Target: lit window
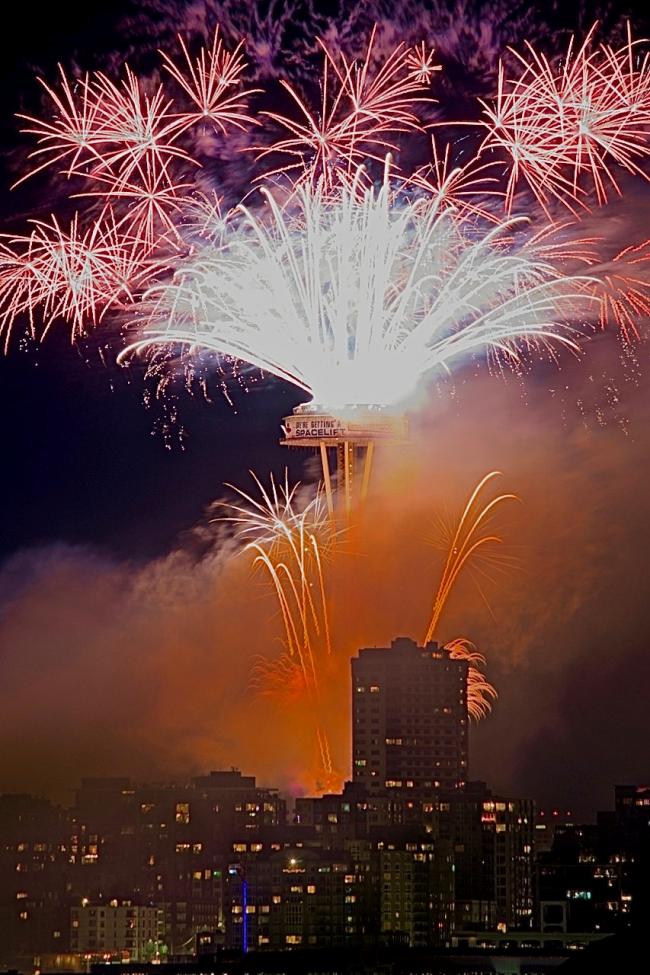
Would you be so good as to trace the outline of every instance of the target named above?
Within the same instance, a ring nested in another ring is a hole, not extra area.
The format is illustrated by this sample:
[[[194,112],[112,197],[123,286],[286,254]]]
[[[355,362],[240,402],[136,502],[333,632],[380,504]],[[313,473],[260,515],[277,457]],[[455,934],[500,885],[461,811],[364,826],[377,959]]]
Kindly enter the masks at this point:
[[[369,689],[371,694],[372,693],[379,693],[380,691],[380,686],[378,685],[371,685]]]
[[[315,894],[316,892],[316,886],[314,885],[308,885],[306,889],[307,890],[307,894]]]
[[[190,820],[190,807],[189,803],[177,803],[175,809],[175,821],[178,823],[189,824]]]

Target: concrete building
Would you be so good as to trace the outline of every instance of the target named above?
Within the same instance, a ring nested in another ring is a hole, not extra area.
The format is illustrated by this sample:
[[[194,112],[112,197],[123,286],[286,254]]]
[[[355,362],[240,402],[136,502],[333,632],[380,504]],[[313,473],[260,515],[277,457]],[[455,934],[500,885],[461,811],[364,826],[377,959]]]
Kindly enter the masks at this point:
[[[245,950],[303,948],[308,947],[341,946],[357,940],[359,919],[356,907],[359,885],[349,855],[299,847],[270,848],[266,850],[247,852],[229,867],[226,888],[226,940],[230,947]]]
[[[353,779],[367,788],[370,794],[391,790],[461,790],[466,782],[468,771],[467,661],[451,659],[448,651],[433,642],[422,648],[412,639],[401,637],[392,641],[390,648],[365,648],[352,661]]]
[[[71,908],[71,952],[80,954],[116,956],[123,960],[144,961],[156,956],[160,935],[160,912],[156,907],[134,905],[130,902],[119,903],[114,900],[108,904],[83,902],[81,906]]]

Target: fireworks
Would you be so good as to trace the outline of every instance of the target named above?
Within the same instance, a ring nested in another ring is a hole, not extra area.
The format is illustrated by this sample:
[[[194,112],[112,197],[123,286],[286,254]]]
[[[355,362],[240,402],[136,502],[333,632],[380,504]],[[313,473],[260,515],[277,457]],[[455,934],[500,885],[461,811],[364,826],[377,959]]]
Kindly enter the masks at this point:
[[[518,499],[512,494],[501,494],[482,504],[483,493],[501,473],[493,470],[482,478],[472,492],[450,537],[448,552],[434,600],[430,620],[424,641],[425,645],[436,637],[441,616],[460,575],[467,567],[476,563],[477,557],[486,557],[494,546],[501,544],[502,539],[489,528],[495,510],[505,502]],[[486,662],[484,656],[478,652],[473,644],[465,638],[456,638],[446,644],[452,657],[467,660],[469,664],[467,696],[469,713],[477,721],[491,711],[490,699],[496,698],[497,693],[481,672],[481,668]]]
[[[176,121],[175,129],[181,133],[197,123],[210,123],[225,136],[232,127],[243,129],[254,123],[254,119],[248,114],[247,105],[250,96],[257,93],[258,89],[244,89],[242,76],[247,66],[242,50],[243,42],[239,43],[233,52],[228,53],[216,28],[210,48],[202,47],[196,59],[192,59],[180,34],[178,40],[184,56],[185,65],[180,69],[166,52],[160,52],[165,68],[183,90],[195,107],[197,111],[182,113]]]
[[[277,661],[260,660],[253,674],[255,684],[268,695],[279,691],[306,698],[313,709],[321,772],[327,780],[332,777],[333,769],[328,739],[321,714],[321,672],[332,652],[328,606],[321,550],[323,542],[331,544],[331,530],[320,492],[301,509],[297,504],[297,487],[289,488],[287,477],[279,487],[272,477],[269,491],[265,489],[258,478],[252,474],[262,500],[257,500],[242,490],[233,487],[245,504],[227,504],[230,513],[226,520],[234,524],[247,552],[253,555],[254,565],[263,568],[271,582],[282,619],[284,652]]]
[[[147,298],[152,308],[144,322],[143,337],[133,348],[176,343],[207,348],[246,361],[311,393],[316,401],[333,408],[354,404],[390,405],[408,397],[424,374],[449,370],[475,353],[486,353],[504,361],[518,361],[520,347],[538,347],[553,342],[575,349],[574,337],[561,312],[585,301],[586,279],[563,276],[548,260],[536,259],[532,249],[518,249],[511,239],[523,222],[513,221],[490,229],[476,239],[445,209],[429,203],[394,200],[387,177],[379,193],[344,189],[336,202],[330,202],[323,187],[304,187],[297,192],[299,213],[285,211],[268,193],[270,219],[265,221],[242,206],[240,225],[223,248],[203,247],[180,267],[173,282],[152,288]]]
[[[39,165],[29,170],[16,185],[48,166],[70,177],[74,175],[93,178],[97,174],[112,179],[117,187],[142,165],[146,170],[156,166],[165,167],[167,160],[173,157],[190,158],[175,142],[170,105],[160,85],[151,97],[142,92],[139,80],[127,66],[122,84],[117,84],[101,72],[75,81],[68,79],[61,67],[61,92],[41,82],[46,93],[53,105],[54,120],[19,116],[31,126],[22,130],[36,137],[39,147],[28,158],[39,160]]]
[[[358,453],[366,452],[360,497],[367,493],[373,454],[387,410],[399,419],[424,381],[465,369],[481,358],[494,370],[519,366],[524,357],[577,353],[585,330],[614,323],[626,341],[638,334],[640,321],[650,315],[649,241],[618,243],[580,234],[585,213],[622,192],[621,175],[645,178],[650,146],[650,62],[628,30],[624,43],[594,45],[595,27],[581,45],[573,39],[560,58],[545,56],[535,44],[500,67],[493,99],[482,90],[482,121],[461,121],[463,137],[431,140],[431,161],[423,165],[426,132],[442,90],[438,53],[458,52],[465,31],[476,37],[484,25],[460,3],[437,41],[435,16],[412,17],[409,3],[396,36],[382,8],[380,25],[358,34],[365,12],[354,13],[336,30],[323,16],[321,37],[293,42],[286,10],[271,2],[266,16],[227,2],[225,30],[201,20],[205,44],[196,47],[184,29],[175,50],[161,50],[161,76],[142,77],[125,65],[117,76],[97,70],[74,78],[61,68],[57,84],[43,82],[44,116],[23,115],[23,129],[36,143],[17,185],[34,176],[56,175],[78,212],[33,220],[27,231],[3,235],[0,244],[0,332],[7,346],[15,321],[23,321],[39,339],[62,320],[76,339],[115,313],[127,336],[121,362],[144,350],[212,352],[221,369],[257,369],[312,396],[294,420],[297,443],[308,412],[331,425],[346,418],[348,434],[320,442],[324,470],[329,445],[336,447],[348,518],[355,516],[351,485]],[[251,679],[261,694],[308,703],[322,782],[335,775],[322,696],[336,659],[326,567],[336,550],[333,488],[327,473],[325,491],[307,501],[286,482],[265,487],[255,478],[259,499],[242,491],[228,513],[244,549],[270,582],[281,622],[283,650],[278,657],[258,659]],[[501,541],[488,527],[494,511],[513,495],[503,494],[482,503],[494,471],[477,484],[455,528],[433,606],[425,643],[436,637],[445,605],[460,575]],[[487,714],[497,693],[481,672],[486,660],[469,640],[458,637],[447,644],[451,655],[469,661],[468,708],[476,720]],[[483,50],[472,53],[474,75],[489,81],[496,58],[497,32],[487,32]],[[250,72],[240,37],[248,33],[255,62]],[[276,81],[267,92],[251,87],[251,78]],[[316,90],[311,64],[317,55],[323,65]],[[363,416],[373,419],[369,427],[354,426]],[[571,224],[553,215],[572,211]]]
[[[572,37],[561,67],[554,64],[528,44],[529,61],[514,52],[521,65],[520,76],[514,79],[508,78],[502,65],[500,72],[497,98],[494,106],[484,102],[487,133],[481,151],[502,147],[513,161],[506,193],[508,209],[512,209],[515,187],[523,178],[543,208],[547,208],[552,197],[573,209],[577,205],[586,205],[586,190],[592,187],[600,204],[606,202],[611,191],[621,194],[615,171],[617,166],[643,178],[647,177],[639,163],[650,154],[650,63],[647,55],[637,56],[640,41],[633,41],[628,24],[627,44],[617,49],[604,44],[589,52],[595,29],[595,25],[577,51]]]
[[[233,525],[243,551],[252,557],[253,567],[261,569],[270,587],[279,614],[282,652],[257,657],[252,668],[251,685],[258,695],[275,700],[284,709],[295,709],[312,727],[318,755],[316,777],[322,783],[333,783],[342,760],[332,754],[328,730],[329,712],[325,702],[332,699],[332,685],[340,681],[341,667],[354,649],[345,638],[335,638],[337,605],[330,595],[342,552],[341,540],[332,527],[321,491],[309,494],[298,485],[290,488],[286,473],[283,483],[271,478],[267,488],[254,473],[254,494],[230,486],[239,499],[225,504],[225,520]],[[462,572],[470,567],[479,568],[481,559],[491,561],[491,549],[502,541],[489,527],[495,511],[504,503],[515,498],[513,494],[499,494],[485,503],[482,499],[498,474],[495,470],[483,477],[471,494],[452,534],[425,641],[435,639],[442,612]],[[469,716],[477,721],[486,716],[497,693],[484,675],[485,657],[466,638],[457,638],[445,643],[452,658],[468,662],[467,705]],[[340,632],[348,631],[344,623]]]
[[[431,137],[432,159],[430,163],[419,168],[410,178],[409,182],[429,194],[437,207],[455,212],[459,218],[475,216],[490,223],[500,223],[500,218],[488,205],[487,200],[496,198],[500,200],[503,196],[502,190],[498,187],[499,181],[495,174],[494,163],[483,163],[476,158],[464,166],[451,166],[450,143],[445,146],[444,153],[440,155],[435,137]]]
[[[355,61],[332,36],[317,43],[323,63],[318,104],[287,78],[280,82],[287,111],[256,103],[260,90],[250,86],[242,43],[228,49],[217,26],[198,49],[178,37],[179,54],[161,51],[163,81],[140,78],[126,65],[117,81],[100,71],[73,78],[61,69],[58,86],[41,82],[49,108],[44,117],[21,115],[37,145],[19,182],[47,169],[59,173],[81,208],[75,219],[76,237],[117,235],[132,264],[121,268],[124,319],[144,330],[135,347],[178,342],[190,347],[205,347],[262,368],[311,392],[326,404],[395,402],[407,396],[425,373],[451,369],[479,351],[513,363],[520,347],[543,347],[549,338],[571,345],[569,326],[613,320],[629,336],[644,313],[638,263],[631,278],[604,270],[598,280],[599,254],[592,259],[592,283],[567,276],[565,262],[525,247],[525,225],[513,213],[517,189],[525,183],[547,214],[555,197],[577,212],[593,195],[602,203],[616,183],[616,167],[641,176],[650,130],[650,71],[631,35],[617,48],[603,44],[592,50],[593,30],[580,48],[572,42],[560,66],[529,46],[516,77],[502,67],[495,103],[483,100],[485,136],[476,156],[461,160],[450,139],[441,151],[434,139],[431,163],[410,165],[408,140],[421,138],[439,67],[431,40],[388,43],[386,32],[374,29]],[[45,310],[45,331],[57,317],[70,320],[75,336],[98,323],[115,304],[99,287],[81,315],[75,297],[60,301],[59,279],[53,273],[38,277],[25,247],[18,247],[11,258],[18,267],[1,282],[4,338],[25,313],[33,332],[39,333],[38,311]],[[221,219],[219,171],[203,166],[231,142],[238,151],[241,172],[251,172],[240,150],[254,150],[263,167],[240,192],[248,197],[252,182],[262,183],[263,207],[254,198]],[[393,186],[376,186],[388,152],[392,152]],[[97,200],[111,203],[110,232],[97,223]],[[217,238],[207,239],[196,227],[197,207],[204,215],[202,225],[222,228]],[[570,301],[592,288],[592,308]],[[144,285],[153,278],[161,283],[142,302]],[[77,243],[70,238],[70,264],[76,260]]]
[[[431,76],[438,67],[433,62],[433,53],[423,46],[410,50],[403,43],[393,49],[376,71],[372,70],[375,33],[373,29],[366,52],[358,63],[340,54],[338,58],[321,42],[324,58],[321,106],[315,114],[287,81],[281,82],[300,112],[300,121],[275,112],[263,113],[289,133],[289,137],[277,140],[261,152],[260,158],[277,153],[289,157],[289,161],[265,174],[266,179],[278,173],[293,174],[296,185],[318,185],[320,192],[357,185],[359,167],[367,158],[381,162],[387,152],[397,148],[391,138],[398,133],[419,129],[421,124],[415,111],[418,103],[428,101],[427,92]]]
[[[38,308],[43,325],[40,334],[45,334],[54,321],[65,317],[71,324],[73,338],[83,333],[88,323],[100,320],[106,310],[132,298],[131,288],[138,282],[146,279],[147,269],[134,254],[129,237],[123,234],[111,210],[107,209],[86,231],[80,229],[77,215],[73,219],[68,230],[63,229],[53,215],[51,222],[35,221],[32,232],[26,236],[8,236],[8,243],[0,243],[0,335],[4,331],[8,341],[12,321],[18,315],[26,312],[34,330],[34,313]]]
[[[489,714],[492,708],[492,701],[498,697],[497,691],[484,675],[482,669],[486,664],[486,657],[478,651],[473,643],[465,638],[456,638],[446,644],[446,648],[449,652],[452,659],[459,659],[468,661],[467,684],[467,707],[469,716],[476,721],[483,719]]]
[[[650,280],[647,272],[650,264],[650,239],[627,246],[614,256],[611,261],[599,266],[598,271],[602,282],[600,320],[600,324],[603,329],[611,322],[618,326],[622,334],[628,340],[639,336],[639,320],[650,318]]]

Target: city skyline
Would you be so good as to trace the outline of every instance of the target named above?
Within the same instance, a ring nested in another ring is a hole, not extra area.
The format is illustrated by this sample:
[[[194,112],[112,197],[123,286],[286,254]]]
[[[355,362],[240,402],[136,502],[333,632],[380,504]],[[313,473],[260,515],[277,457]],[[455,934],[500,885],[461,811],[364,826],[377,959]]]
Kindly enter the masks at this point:
[[[324,952],[322,962],[334,966],[338,951],[359,952],[364,971],[374,971],[379,953],[391,952],[414,965],[438,964],[440,972],[473,970],[484,961],[521,972],[533,961],[546,973],[586,948],[595,959],[604,937],[621,953],[644,919],[648,900],[645,879],[650,788],[640,785],[616,785],[612,800],[592,824],[581,822],[568,811],[539,809],[533,799],[499,793],[483,782],[467,779],[465,697],[458,684],[467,663],[452,659],[434,643],[422,648],[403,636],[384,648],[361,648],[350,667],[354,724],[354,778],[339,791],[288,802],[277,789],[265,788],[236,768],[216,770],[175,783],[135,782],[126,777],[83,777],[67,810],[28,795],[0,795],[0,905],[0,962],[17,969],[78,971],[114,963],[167,964],[170,971],[222,961],[237,964],[244,955],[262,953],[306,950]],[[427,699],[446,730],[434,730],[433,749],[420,726]],[[368,754],[367,766],[356,758]]]
[[[198,382],[190,393],[178,375],[161,400],[137,363],[126,370],[113,364],[121,342],[116,330],[73,346],[62,330],[38,345],[18,336],[0,361],[5,475],[0,488],[5,520],[0,539],[0,673],[10,701],[0,720],[0,791],[34,791],[60,796],[83,771],[173,780],[179,769],[203,770],[233,763],[253,770],[293,794],[311,790],[303,775],[306,750],[294,742],[305,714],[278,712],[250,688],[250,669],[280,638],[276,609],[240,559],[227,562],[233,547],[212,503],[229,496],[223,484],[245,485],[251,465],[265,479],[268,471],[310,484],[317,475],[308,457],[280,449],[280,421],[305,397],[292,387],[248,373],[233,384],[207,362],[207,397]],[[372,555],[363,563],[352,536],[336,584],[341,615],[336,634],[342,649],[341,673],[358,646],[386,646],[398,633],[421,642],[441,560],[438,520],[456,513],[473,485],[489,470],[502,470],[506,488],[522,500],[498,521],[505,559],[483,575],[465,577],[450,601],[440,638],[469,635],[489,660],[489,677],[500,693],[490,716],[470,730],[473,772],[503,792],[530,795],[584,812],[604,806],[613,782],[642,780],[648,756],[633,743],[646,740],[650,727],[644,704],[650,677],[646,649],[645,539],[650,510],[643,486],[650,463],[646,343],[625,344],[608,330],[587,341],[581,359],[539,360],[518,376],[490,376],[483,363],[469,362],[451,379],[424,384],[411,412],[411,442],[379,460],[380,479],[370,506]],[[69,3],[55,17],[45,11],[36,31],[21,31],[4,68],[2,210],[8,226],[43,204],[30,185],[9,193],[22,157],[14,112],[33,110],[37,97],[32,65],[51,79],[56,60],[110,66],[135,25],[123,19],[124,10],[101,10],[96,19]],[[649,189],[624,178],[626,196],[601,212],[621,246],[642,231]],[[338,755],[347,755],[350,728],[345,696],[329,698]],[[362,582],[357,567],[372,563],[373,569]],[[643,10],[634,29],[644,37]]]

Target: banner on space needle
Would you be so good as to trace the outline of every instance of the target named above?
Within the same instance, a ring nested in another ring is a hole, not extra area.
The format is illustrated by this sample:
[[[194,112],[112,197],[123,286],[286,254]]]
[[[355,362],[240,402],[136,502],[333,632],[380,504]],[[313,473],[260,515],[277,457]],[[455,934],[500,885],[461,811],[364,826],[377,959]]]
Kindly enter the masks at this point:
[[[386,414],[379,412],[360,411],[347,415],[304,413],[285,417],[283,421],[284,445],[307,446],[321,442],[336,444],[346,442],[361,443],[380,440],[385,441],[401,441],[407,438],[407,420],[403,417]]]

